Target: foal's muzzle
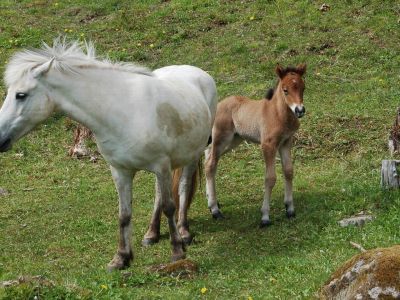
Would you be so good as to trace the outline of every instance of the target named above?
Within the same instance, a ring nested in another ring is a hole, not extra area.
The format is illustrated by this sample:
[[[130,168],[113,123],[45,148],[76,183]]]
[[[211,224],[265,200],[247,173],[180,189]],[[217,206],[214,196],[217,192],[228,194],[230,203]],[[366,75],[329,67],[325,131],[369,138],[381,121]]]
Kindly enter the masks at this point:
[[[300,118],[304,116],[306,110],[304,106],[303,106],[300,108],[296,107],[295,109],[295,113],[296,117]]]

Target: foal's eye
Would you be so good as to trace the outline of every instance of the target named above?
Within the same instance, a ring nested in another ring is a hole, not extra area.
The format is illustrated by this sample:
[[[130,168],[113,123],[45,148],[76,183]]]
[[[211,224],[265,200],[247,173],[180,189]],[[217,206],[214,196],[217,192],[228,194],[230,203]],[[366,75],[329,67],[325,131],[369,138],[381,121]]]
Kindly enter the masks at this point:
[[[288,94],[288,90],[287,89],[283,89],[283,90],[286,96]]]
[[[19,100],[25,100],[27,96],[27,94],[23,93],[17,93],[16,95],[16,99]]]

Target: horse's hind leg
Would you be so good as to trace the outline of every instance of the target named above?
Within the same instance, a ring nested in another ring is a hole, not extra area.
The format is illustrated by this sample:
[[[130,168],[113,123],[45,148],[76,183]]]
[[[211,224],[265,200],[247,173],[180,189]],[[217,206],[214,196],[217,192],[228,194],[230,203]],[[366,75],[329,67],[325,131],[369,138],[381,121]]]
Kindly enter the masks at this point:
[[[159,189],[158,183],[158,179],[156,179],[155,188],[156,192],[154,209],[150,223],[148,227],[148,230],[143,239],[142,244],[143,247],[153,245],[159,241],[160,233],[161,213],[162,215],[161,204],[161,193]]]
[[[120,270],[129,267],[131,259],[133,261],[133,254],[131,246],[131,225],[132,203],[132,183],[135,173],[130,171],[117,169],[111,166],[111,171],[119,197],[119,225],[120,229],[119,244],[117,253],[112,261],[107,265],[107,271]]]
[[[281,156],[282,170],[284,175],[285,183],[285,196],[284,201],[286,209],[286,216],[289,218],[295,217],[295,212],[293,202],[293,191],[292,193],[293,187],[293,166],[291,158],[292,140],[291,136],[282,146],[279,151]]]
[[[195,191],[191,190],[196,188],[196,183],[193,181],[197,179],[192,177],[197,175],[195,173],[198,166],[200,158],[188,165],[183,168],[183,172],[179,181],[179,216],[177,225],[180,234],[185,244],[189,246],[192,241],[192,236],[189,231],[189,227],[187,217],[188,210],[190,206],[192,198],[194,197],[194,192]],[[193,195],[190,194],[193,193]]]
[[[223,132],[217,132],[217,130],[213,130],[213,139],[211,148],[207,149],[205,153],[206,157],[205,167],[206,181],[206,193],[208,200],[208,206],[212,214],[214,219],[223,219],[223,215],[220,211],[219,206],[216,195],[215,180],[217,170],[218,162],[221,156],[226,152],[230,151],[241,143],[244,140],[237,135],[236,136],[232,130],[229,134],[223,134]]]
[[[160,171],[156,172],[158,187],[160,194],[160,203],[161,209],[167,218],[169,227],[170,235],[170,242],[173,248],[171,256],[171,262],[177,261],[185,258],[184,247],[183,241],[179,233],[175,220],[175,214],[176,208],[172,196],[172,178],[171,169],[169,164],[165,163],[161,165]]]

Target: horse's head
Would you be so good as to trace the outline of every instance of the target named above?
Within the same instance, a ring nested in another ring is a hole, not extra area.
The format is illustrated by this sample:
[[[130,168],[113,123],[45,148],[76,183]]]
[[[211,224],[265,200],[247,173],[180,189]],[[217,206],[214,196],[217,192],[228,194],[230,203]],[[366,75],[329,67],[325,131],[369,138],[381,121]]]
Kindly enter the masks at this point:
[[[5,152],[11,149],[14,142],[15,142],[33,129],[39,124],[51,116],[54,110],[54,106],[50,100],[49,96],[41,80],[44,75],[49,71],[53,63],[53,59],[29,71],[23,76],[14,80],[9,80],[7,96],[0,110],[0,152]],[[10,68],[17,68],[18,66],[14,64]],[[8,70],[8,74],[12,74],[12,70]]]
[[[306,71],[306,63],[304,62],[296,67],[287,67],[286,69],[282,68],[279,64],[276,64],[275,69],[276,74],[280,80],[277,88],[277,92],[282,94],[284,98],[286,103],[295,114],[299,118],[303,117],[305,113],[305,108],[303,104],[303,94],[305,87],[302,77]]]

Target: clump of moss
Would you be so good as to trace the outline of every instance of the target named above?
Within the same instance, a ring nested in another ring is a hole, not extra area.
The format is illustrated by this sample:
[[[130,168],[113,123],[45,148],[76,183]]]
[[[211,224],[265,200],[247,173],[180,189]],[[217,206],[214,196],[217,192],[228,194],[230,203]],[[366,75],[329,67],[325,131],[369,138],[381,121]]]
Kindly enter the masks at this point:
[[[176,262],[167,264],[163,264],[156,266],[153,267],[151,271],[154,273],[158,273],[161,275],[170,275],[174,276],[192,275],[196,273],[197,273],[198,265],[196,262],[190,259],[184,259]]]
[[[343,264],[337,269],[324,285],[321,294],[321,299],[337,300],[358,299],[400,299],[400,246],[395,246],[390,248],[379,248],[362,253],[354,257]]]

